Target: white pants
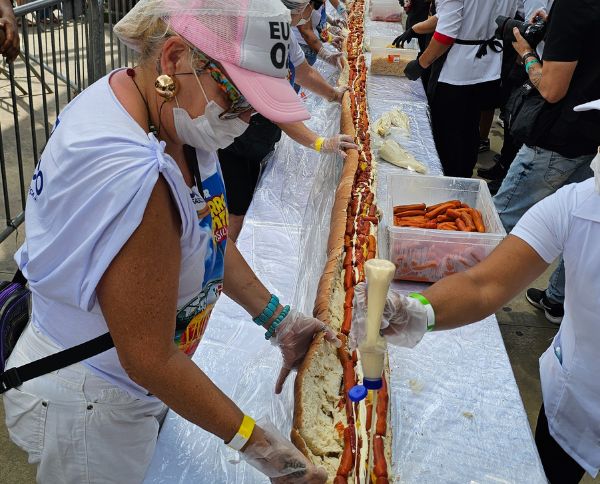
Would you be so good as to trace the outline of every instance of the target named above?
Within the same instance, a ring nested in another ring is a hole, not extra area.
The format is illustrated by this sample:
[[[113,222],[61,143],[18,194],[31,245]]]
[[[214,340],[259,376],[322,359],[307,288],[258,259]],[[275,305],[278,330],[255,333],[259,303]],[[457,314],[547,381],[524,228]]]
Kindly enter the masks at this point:
[[[29,463],[38,465],[37,482],[46,484],[119,483],[138,483],[142,481],[152,458],[160,425],[168,409],[161,401],[144,401],[133,398],[130,394],[97,376],[80,363],[66,368],[26,382],[20,388],[10,390],[4,394],[6,423],[11,439],[29,454]],[[57,346],[29,324],[20,338],[7,363],[7,368],[15,367],[57,352]]]

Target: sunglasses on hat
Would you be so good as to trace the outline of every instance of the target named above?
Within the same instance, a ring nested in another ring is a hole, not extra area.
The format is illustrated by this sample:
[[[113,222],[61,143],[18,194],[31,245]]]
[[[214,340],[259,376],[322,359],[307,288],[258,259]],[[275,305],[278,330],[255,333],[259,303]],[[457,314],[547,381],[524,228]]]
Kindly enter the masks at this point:
[[[193,67],[197,74],[208,71],[213,79],[216,81],[219,87],[227,96],[231,102],[231,106],[219,115],[220,119],[233,119],[237,118],[242,114],[254,109],[243,95],[227,77],[217,62],[207,56],[196,48],[188,44],[192,52],[193,58],[193,62],[198,61],[200,65],[197,67]],[[192,73],[180,73],[183,74],[194,74]]]

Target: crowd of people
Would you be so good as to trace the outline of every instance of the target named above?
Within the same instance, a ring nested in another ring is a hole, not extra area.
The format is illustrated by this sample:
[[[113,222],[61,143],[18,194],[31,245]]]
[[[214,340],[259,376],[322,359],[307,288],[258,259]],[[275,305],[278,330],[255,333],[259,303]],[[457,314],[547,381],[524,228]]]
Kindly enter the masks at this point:
[[[142,0],[114,26],[116,36],[139,55],[137,67],[113,71],[78,95],[60,114],[34,173],[26,209],[26,241],[14,257],[32,292],[32,317],[7,362],[7,368],[19,367],[109,332],[115,347],[72,365],[11,386],[4,394],[7,426],[12,440],[27,451],[41,482],[142,482],[167,407],[220,438],[276,483],[326,482],[325,471],[314,466],[269,422],[256,422],[223,394],[189,358],[199,345],[212,310],[222,291],[242,306],[265,332],[265,339],[281,349],[283,364],[274,390],[279,394],[290,372],[300,364],[315,334],[321,331],[332,345],[341,344],[334,332],[322,322],[286,306],[260,282],[234,245],[263,168],[283,132],[296,142],[319,153],[340,154],[357,145],[346,135],[322,136],[303,124],[310,117],[300,95],[306,89],[330,102],[340,103],[347,87],[332,86],[312,65],[319,59],[340,70],[347,6],[340,0],[330,0],[330,16],[324,0],[254,0],[240,4],[223,0],[170,0]],[[495,110],[501,108],[505,124],[504,146],[493,167],[479,172],[498,186],[494,202],[509,236],[488,258],[473,269],[438,282],[414,300],[390,291],[382,330],[392,344],[414,347],[433,324],[440,331],[483,319],[517,294],[563,254],[546,290],[529,288],[526,298],[562,327],[540,362],[544,401],[539,416],[535,439],[550,482],[578,482],[585,471],[595,476],[600,467],[600,381],[597,377],[600,336],[599,260],[596,248],[600,240],[600,101],[599,42],[593,27],[600,24],[600,7],[592,0],[400,0],[407,13],[406,29],[394,42],[398,47],[417,37],[421,54],[404,71],[409,79],[423,82],[429,101],[434,139],[446,176],[471,177],[488,136]],[[0,0],[0,28],[6,33],[0,52],[10,62],[18,56],[18,28],[9,1]],[[353,328],[364,326],[365,291],[357,290]]]

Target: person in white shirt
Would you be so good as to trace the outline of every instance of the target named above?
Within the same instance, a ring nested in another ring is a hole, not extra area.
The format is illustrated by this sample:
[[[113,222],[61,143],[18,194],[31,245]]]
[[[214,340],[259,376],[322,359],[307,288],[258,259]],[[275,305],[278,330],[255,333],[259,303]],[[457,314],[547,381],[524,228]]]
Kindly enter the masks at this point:
[[[590,165],[595,176],[583,182],[568,185],[534,205],[521,219],[508,237],[481,263],[465,272],[442,279],[420,294],[405,297],[393,291],[389,292],[381,328],[390,343],[413,348],[428,330],[450,329],[478,321],[498,310],[544,272],[562,252],[566,273],[565,314],[558,332],[547,351],[540,357],[540,371],[543,401],[537,424],[535,439],[546,475],[552,484],[578,483],[586,471],[593,477],[597,477],[600,466],[600,279],[600,150]],[[354,339],[359,343],[364,336],[365,318],[364,288],[359,288],[357,293],[363,295],[355,301]],[[574,108],[579,111],[600,109],[600,99]]]
[[[10,438],[29,454],[29,461],[38,466],[37,482],[50,483],[111,482],[142,482],[154,450],[158,431],[167,407],[220,438],[263,473],[281,483],[326,482],[326,472],[314,466],[270,423],[257,423],[217,388],[190,358],[199,345],[212,309],[222,291],[241,305],[266,332],[264,336],[282,350],[283,363],[275,389],[279,393],[289,372],[300,364],[316,332],[323,331],[332,344],[340,344],[333,332],[322,322],[282,306],[253,273],[233,244],[227,244],[228,216],[227,199],[215,152],[245,131],[253,108],[275,122],[299,122],[310,117],[286,77],[291,15],[281,2],[253,0],[237,5],[225,0],[177,1],[147,0],[140,2],[114,27],[118,38],[141,55],[138,67],[113,71],[77,96],[60,114],[32,178],[26,210],[26,239],[15,258],[32,291],[32,317],[5,365],[7,369],[17,368],[109,332],[115,347],[81,362],[21,383],[0,374],[6,418]]]
[[[502,43],[493,37],[497,27],[495,20],[499,15],[514,17],[517,9],[517,0],[503,0],[490,2],[486,0],[439,0],[437,4],[437,24],[433,38],[424,52],[418,59],[408,64],[405,70],[406,76],[412,80],[417,80],[428,67],[432,68],[428,88],[428,97],[431,109],[433,135],[445,175],[471,178],[477,159],[479,140],[479,127],[480,113],[496,107],[499,101],[502,57]]]
[[[322,0],[311,0],[310,3],[312,10],[311,17],[305,22],[301,22],[293,28],[293,35],[298,42],[306,57],[308,64],[312,66],[316,61],[319,58],[335,67],[343,68],[342,53],[325,47],[324,43],[331,43],[336,49],[341,50],[343,39],[340,35],[335,36],[329,32],[328,24],[332,22],[335,27],[343,25],[345,21],[340,19],[331,19],[326,12],[326,3]],[[337,3],[338,7],[343,7],[343,3],[338,1],[331,4]]]

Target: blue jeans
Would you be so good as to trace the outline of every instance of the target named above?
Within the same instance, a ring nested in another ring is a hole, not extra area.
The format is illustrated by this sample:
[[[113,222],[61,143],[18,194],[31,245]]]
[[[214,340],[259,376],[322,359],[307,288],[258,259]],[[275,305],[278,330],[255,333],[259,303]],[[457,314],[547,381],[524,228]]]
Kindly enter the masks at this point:
[[[536,147],[531,147],[524,145],[518,153],[509,170],[497,194],[493,199],[501,220],[507,232],[511,231],[526,211],[538,202],[555,192],[564,185],[583,181],[594,175],[589,166],[596,153],[573,158],[566,158],[558,153]],[[546,296],[555,302],[564,302],[564,264],[562,258],[556,271],[551,276]]]

